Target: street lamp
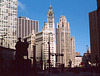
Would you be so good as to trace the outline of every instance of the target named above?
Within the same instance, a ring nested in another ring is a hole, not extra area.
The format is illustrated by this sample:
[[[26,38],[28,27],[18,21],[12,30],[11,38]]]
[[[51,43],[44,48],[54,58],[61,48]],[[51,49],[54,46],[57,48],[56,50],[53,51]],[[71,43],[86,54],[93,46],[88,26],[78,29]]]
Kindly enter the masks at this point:
[[[53,33],[49,33],[48,39],[49,37],[48,42],[48,48],[49,60],[48,59],[49,67],[49,73],[50,71],[50,34],[51,34]]]
[[[55,56],[56,60],[56,68],[57,66],[57,60],[58,56],[62,56],[62,60],[63,58],[63,54],[57,53],[51,53],[52,56]],[[63,62],[62,61],[62,63],[63,63]]]

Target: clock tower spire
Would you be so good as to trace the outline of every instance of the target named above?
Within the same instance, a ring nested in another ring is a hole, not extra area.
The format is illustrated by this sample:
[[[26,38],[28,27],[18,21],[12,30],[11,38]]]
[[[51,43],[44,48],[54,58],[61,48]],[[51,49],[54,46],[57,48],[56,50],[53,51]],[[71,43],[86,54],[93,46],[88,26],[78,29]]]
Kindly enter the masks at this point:
[[[54,31],[55,30],[54,19],[54,12],[53,12],[51,4],[50,5],[49,10],[47,16],[47,21],[48,27],[51,32],[51,30]]]

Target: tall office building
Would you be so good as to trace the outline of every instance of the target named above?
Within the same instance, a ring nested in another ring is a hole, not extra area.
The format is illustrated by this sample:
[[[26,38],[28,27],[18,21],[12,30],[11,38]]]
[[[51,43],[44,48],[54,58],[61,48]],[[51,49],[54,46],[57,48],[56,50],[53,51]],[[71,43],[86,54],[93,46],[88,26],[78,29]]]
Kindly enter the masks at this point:
[[[100,61],[100,4],[100,0],[97,0],[97,19],[98,27],[99,39],[98,37],[99,41],[99,45],[98,56],[98,60]],[[99,67],[100,66],[100,62],[99,62]]]
[[[17,18],[17,0],[0,0],[0,39],[1,45],[5,46],[3,47],[14,48],[15,47],[16,37],[16,32]]]
[[[100,10],[100,0],[97,0],[97,9]]]
[[[58,63],[61,64],[63,63],[65,66],[66,68],[69,64],[69,60],[71,60],[71,43],[70,32],[69,21],[68,23],[65,17],[66,16],[61,16],[59,20],[59,23],[57,23],[57,30],[56,28],[57,33],[56,31],[57,35],[56,37],[57,39],[57,50],[56,48],[57,52],[57,53],[64,54],[63,58],[62,56],[60,56],[58,58]]]
[[[100,0],[97,0],[97,10],[89,13],[89,19],[90,33],[90,37],[91,51],[91,59],[92,63],[96,63],[97,60],[100,60],[100,21],[99,23],[100,19]]]
[[[36,32],[37,34],[38,30],[39,22],[34,20],[30,20],[30,19],[26,17],[20,16],[21,17],[17,18],[17,39],[19,37],[23,38],[29,36],[32,32],[33,29],[35,34]]]
[[[91,50],[92,54],[91,55],[91,59],[92,63],[95,63],[96,62],[95,57],[98,56],[99,46],[99,34],[97,20],[97,11],[92,11],[94,12],[90,12],[89,14],[89,18],[90,32],[90,38]]]

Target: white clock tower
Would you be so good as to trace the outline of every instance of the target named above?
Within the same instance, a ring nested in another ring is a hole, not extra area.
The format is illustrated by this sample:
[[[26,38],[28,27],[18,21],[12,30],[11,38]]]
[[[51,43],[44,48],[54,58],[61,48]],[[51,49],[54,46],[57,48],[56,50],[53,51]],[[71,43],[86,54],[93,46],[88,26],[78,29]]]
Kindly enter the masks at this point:
[[[54,32],[55,32],[55,28],[54,19],[54,13],[50,4],[49,10],[47,16],[47,22],[49,30],[49,31]]]
[[[48,38],[50,38],[50,53],[55,54],[53,53],[57,53],[56,52],[55,46],[56,48],[55,43],[55,26],[54,17],[54,13],[50,4],[49,10],[47,16],[47,25],[49,33],[48,36],[49,34]],[[55,65],[55,56],[50,56],[51,63],[54,67]]]

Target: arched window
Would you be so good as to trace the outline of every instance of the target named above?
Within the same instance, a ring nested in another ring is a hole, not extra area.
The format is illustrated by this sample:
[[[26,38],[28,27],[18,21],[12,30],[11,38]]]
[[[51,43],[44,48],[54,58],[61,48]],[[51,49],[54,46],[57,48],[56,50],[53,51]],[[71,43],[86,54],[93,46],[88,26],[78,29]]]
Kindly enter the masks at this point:
[[[50,12],[49,16],[52,16],[52,13]]]
[[[52,16],[51,12],[49,15],[50,16]]]
[[[62,21],[62,27],[64,27],[64,23]]]

